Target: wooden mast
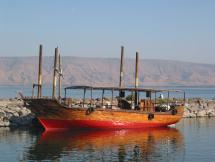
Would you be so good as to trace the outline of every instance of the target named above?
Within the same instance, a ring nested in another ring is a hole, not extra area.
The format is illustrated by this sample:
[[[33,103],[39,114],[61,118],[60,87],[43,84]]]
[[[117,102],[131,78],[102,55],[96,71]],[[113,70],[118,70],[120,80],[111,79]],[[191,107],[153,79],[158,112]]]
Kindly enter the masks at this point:
[[[58,48],[59,47],[55,48],[55,54],[54,63],[54,67],[53,82],[53,86],[52,95],[52,99],[56,99],[56,88],[57,76],[56,78],[57,74],[57,70],[58,56]]]
[[[123,69],[124,55],[124,48],[125,47],[121,46],[121,54],[120,69],[120,74],[119,87],[122,88],[123,86],[123,74],[124,70]],[[124,92],[123,91],[119,91],[119,95],[120,99],[122,97],[124,97]]]
[[[120,76],[119,87],[121,88],[123,84],[122,81],[123,83],[123,68],[124,54],[124,48],[125,47],[121,46],[121,56],[120,69]]]
[[[139,54],[140,53],[136,52],[136,57],[135,72],[135,88],[138,88],[139,84],[139,74],[138,76],[139,70]],[[135,106],[139,105],[138,104],[138,95],[136,90],[135,92]]]
[[[61,62],[61,56],[59,52],[58,68],[60,69],[58,69],[59,71],[58,79],[59,83],[58,96],[59,102],[61,99],[61,90],[62,84],[61,79],[62,75]]]
[[[41,44],[39,47],[39,60],[38,75],[38,90],[37,97],[40,98],[42,97],[42,51],[43,47]]]

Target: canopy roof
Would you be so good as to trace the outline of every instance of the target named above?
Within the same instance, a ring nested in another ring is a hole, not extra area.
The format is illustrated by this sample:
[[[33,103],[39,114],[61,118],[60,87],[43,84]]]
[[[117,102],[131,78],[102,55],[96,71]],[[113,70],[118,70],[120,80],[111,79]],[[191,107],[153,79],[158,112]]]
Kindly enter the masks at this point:
[[[98,87],[86,86],[82,86],[78,85],[80,86],[70,86],[65,88],[65,90],[72,89],[86,89],[101,90],[122,91],[131,91],[146,92],[185,92],[181,90],[177,90],[163,89],[157,89],[147,88],[149,89],[145,88],[127,88],[121,87],[123,88],[119,87]]]

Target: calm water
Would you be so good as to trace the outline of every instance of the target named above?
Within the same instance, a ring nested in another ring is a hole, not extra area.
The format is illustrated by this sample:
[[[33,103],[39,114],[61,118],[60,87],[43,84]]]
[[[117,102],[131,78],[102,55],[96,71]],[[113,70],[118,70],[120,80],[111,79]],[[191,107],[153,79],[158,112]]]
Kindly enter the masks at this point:
[[[211,162],[215,161],[215,135],[215,118],[201,118],[199,119],[184,119],[173,128],[169,128],[145,130],[131,130],[109,131],[95,131],[55,132],[44,132],[40,129],[18,129],[0,128],[0,161],[132,161],[161,162],[159,161],[170,162],[174,161],[181,162]]]
[[[175,89],[182,90],[186,92],[186,98],[193,98],[198,97],[210,99],[214,99],[215,97],[215,86],[195,86],[191,87],[179,86],[169,86],[167,87],[145,87],[148,88],[167,89]],[[0,85],[0,98],[7,98],[16,97],[18,92],[22,92],[23,94],[27,96],[31,96],[32,94],[32,86],[6,86]],[[43,89],[43,95],[46,96],[51,96],[52,92],[51,94],[52,88],[49,86],[44,86]],[[79,92],[75,94],[78,95],[80,95],[82,98],[83,92]],[[99,93],[98,91],[98,95],[101,96],[101,92]],[[182,96],[184,95],[180,96],[178,97],[184,97]],[[36,93],[36,88],[35,91]],[[166,95],[168,94],[163,94]]]
[[[173,128],[158,129],[150,130],[130,130],[110,131],[60,132],[43,132],[43,129],[34,128],[30,129],[18,128],[20,129],[0,128],[0,161],[81,161],[141,161],[152,162],[161,161],[170,162],[174,161],[181,162],[185,161],[188,162],[215,162],[215,118],[200,118],[198,119],[184,119]],[[215,98],[215,87],[158,87],[160,88],[177,89],[186,90],[186,97],[201,97],[210,99]],[[16,97],[17,92],[21,91],[26,95],[31,95],[32,91],[31,87],[21,86],[0,86],[0,98]],[[51,91],[51,87],[44,87],[43,94],[50,97]]]

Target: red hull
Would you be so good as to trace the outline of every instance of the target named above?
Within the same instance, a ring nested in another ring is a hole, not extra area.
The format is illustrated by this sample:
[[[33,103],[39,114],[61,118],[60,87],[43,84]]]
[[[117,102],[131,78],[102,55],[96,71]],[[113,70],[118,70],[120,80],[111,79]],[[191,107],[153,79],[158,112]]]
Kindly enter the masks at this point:
[[[151,123],[145,122],[140,123],[130,122],[121,122],[105,121],[87,120],[63,120],[47,119],[39,118],[40,123],[41,123],[46,130],[55,129],[96,129],[129,129],[144,128],[163,127],[167,126],[175,123]]]

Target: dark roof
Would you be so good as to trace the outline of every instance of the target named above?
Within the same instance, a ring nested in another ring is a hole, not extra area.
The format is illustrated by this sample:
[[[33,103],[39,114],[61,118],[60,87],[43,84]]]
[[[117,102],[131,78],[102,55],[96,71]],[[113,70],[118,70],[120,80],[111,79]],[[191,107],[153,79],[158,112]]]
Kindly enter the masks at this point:
[[[84,86],[68,86],[70,87],[66,87],[65,90],[70,89],[86,89],[101,90],[107,90],[122,91],[132,91],[147,92],[147,91],[154,92],[169,92],[167,91],[172,92],[185,92],[181,90],[177,90],[161,89],[157,89],[147,88],[149,89],[143,88],[128,88],[112,87],[100,87]]]
[[[90,89],[94,87],[89,86],[70,86],[65,88],[66,89]]]

